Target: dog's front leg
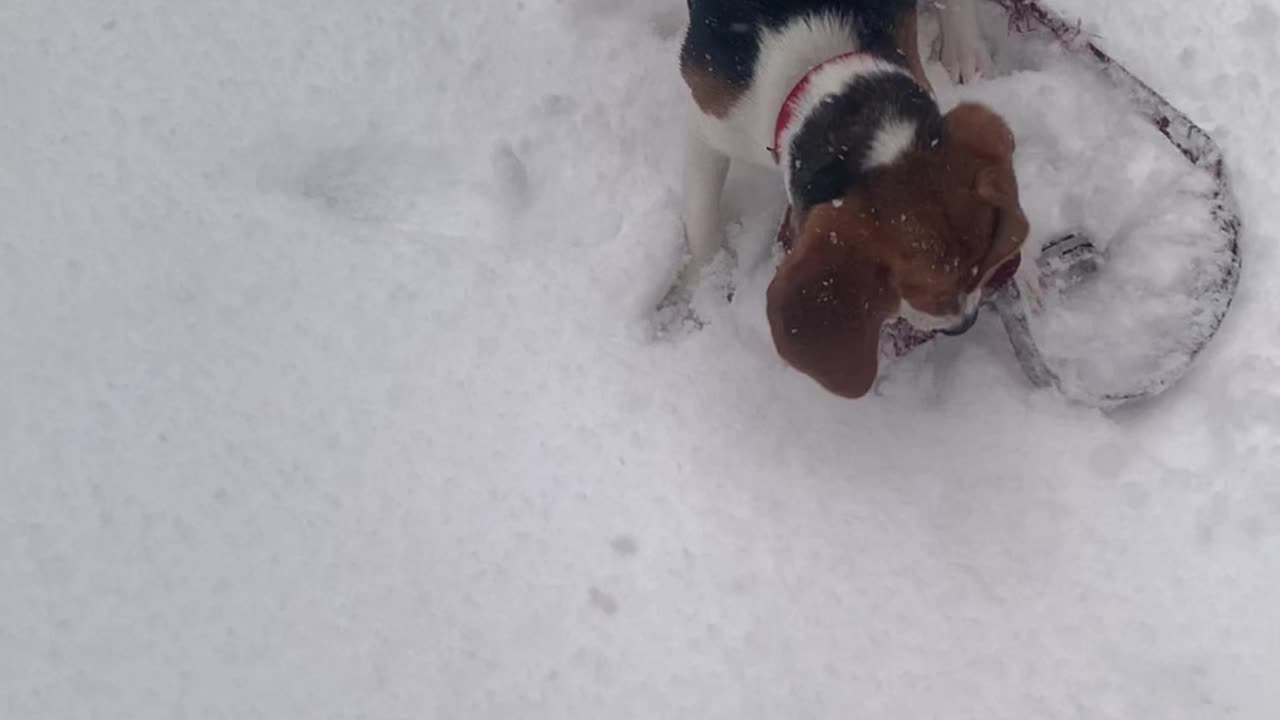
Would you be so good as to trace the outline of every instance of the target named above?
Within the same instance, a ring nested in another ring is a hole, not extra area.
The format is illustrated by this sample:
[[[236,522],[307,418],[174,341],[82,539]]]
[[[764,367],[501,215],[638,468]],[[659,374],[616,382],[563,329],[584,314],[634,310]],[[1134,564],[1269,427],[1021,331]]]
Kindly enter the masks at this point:
[[[729,166],[729,158],[709,144],[702,136],[695,124],[691,121],[686,134],[683,188],[683,224],[688,253],[687,262],[679,280],[691,288],[704,268],[709,264],[723,244],[725,230],[720,210],[720,204]]]
[[[701,321],[694,315],[690,306],[693,294],[704,270],[719,251],[724,242],[724,228],[720,211],[720,201],[727,175],[729,158],[706,142],[695,125],[691,121],[686,134],[683,185],[682,223],[686,249],[686,255],[681,271],[658,305],[657,323],[660,335],[667,335],[678,322],[701,327]]]
[[[934,0],[940,14],[941,34],[940,60],[954,82],[967,84],[981,76],[990,76],[992,72],[992,61],[980,36],[974,0]]]

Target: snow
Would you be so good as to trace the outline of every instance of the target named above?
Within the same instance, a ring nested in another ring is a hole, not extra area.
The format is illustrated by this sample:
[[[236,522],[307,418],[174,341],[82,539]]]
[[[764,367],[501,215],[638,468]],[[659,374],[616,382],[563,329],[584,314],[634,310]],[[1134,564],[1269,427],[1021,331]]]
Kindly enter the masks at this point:
[[[0,715],[16,718],[550,718],[627,717],[1274,718],[1280,711],[1280,490],[1280,335],[1272,306],[1280,291],[1275,133],[1278,3],[1060,2],[1106,32],[1102,44],[1206,127],[1225,148],[1244,215],[1245,277],[1225,329],[1182,384],[1158,401],[1106,416],[1028,387],[995,320],[910,356],[871,398],[852,403],[828,396],[775,358],[763,319],[763,297],[781,199],[770,174],[735,170],[727,200],[736,258],[734,303],[712,282],[694,300],[707,326],[686,336],[655,343],[649,316],[676,264],[681,89],[673,69],[681,3],[598,1],[303,3],[44,0],[0,10],[0,457]]]

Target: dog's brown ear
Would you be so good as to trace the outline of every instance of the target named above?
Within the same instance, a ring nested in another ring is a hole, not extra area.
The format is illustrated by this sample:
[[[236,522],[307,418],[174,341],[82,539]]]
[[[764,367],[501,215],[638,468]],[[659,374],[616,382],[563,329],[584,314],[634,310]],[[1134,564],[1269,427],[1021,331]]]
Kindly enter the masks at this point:
[[[1019,250],[1029,231],[1028,222],[1020,206],[1018,186],[1013,164],[1015,145],[1013,133],[1001,117],[987,107],[972,103],[964,103],[951,110],[945,118],[947,172],[951,174],[948,205],[956,217],[967,218],[964,225],[984,229],[975,231],[974,236],[987,237],[989,232],[996,235],[996,245],[988,254],[988,261],[999,265]],[[990,231],[985,231],[993,211],[997,210],[995,217],[998,224]],[[967,200],[972,197],[982,204],[976,208]]]
[[[775,345],[782,358],[835,394],[849,398],[861,398],[872,388],[878,372],[879,342],[882,324],[897,310],[901,298],[891,284],[889,267],[852,250],[865,241],[870,228],[860,227],[856,210],[847,207],[843,213],[816,209],[806,221],[801,238],[778,271],[767,293],[767,312]]]
[[[974,179],[974,193],[984,201],[995,206],[1003,206],[1016,198],[1016,189],[1010,187],[1016,183],[1007,170],[999,164],[991,164],[979,169]]]
[[[944,119],[944,131],[948,144],[967,148],[973,152],[988,159],[999,160],[1012,157],[1016,148],[1014,135],[1003,119],[991,109],[983,105],[975,103],[961,103],[947,113]]]

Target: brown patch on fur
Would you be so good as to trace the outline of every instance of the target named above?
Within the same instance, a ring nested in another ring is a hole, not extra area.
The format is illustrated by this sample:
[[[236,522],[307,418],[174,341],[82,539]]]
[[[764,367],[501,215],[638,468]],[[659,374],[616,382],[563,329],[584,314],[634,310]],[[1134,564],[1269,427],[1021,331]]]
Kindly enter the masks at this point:
[[[937,147],[910,153],[894,165],[873,170],[859,187],[847,193],[840,203],[819,204],[800,217],[793,251],[784,261],[768,290],[768,314],[775,345],[783,358],[836,394],[856,399],[870,390],[877,373],[880,329],[905,300],[917,311],[937,317],[958,317],[966,297],[979,290],[998,268],[1019,252],[1029,229],[1020,205],[1012,164],[1013,138],[1005,123],[993,112],[979,105],[962,104],[946,116],[942,141]]]
[[[806,223],[806,234],[813,238],[827,237],[826,241],[817,238],[796,247],[768,287],[767,312],[775,345],[783,359],[819,382],[833,394],[852,399],[864,396],[872,387],[878,373],[879,339],[882,325],[898,307],[900,300],[890,281],[888,267],[867,262],[847,250],[844,242],[859,243],[867,239],[835,215],[821,212]]]
[[[719,119],[726,117],[745,89],[735,87],[716,75],[712,70],[687,63],[682,63],[681,74],[691,91],[695,102],[703,112]]]
[[[1029,232],[1029,223],[1020,205],[1019,194],[1013,160],[1016,144],[1013,133],[998,115],[984,106],[965,102],[953,109],[945,118],[947,161],[958,179],[969,178],[968,185],[950,185],[946,197],[949,210],[963,225],[967,212],[970,224],[981,223],[984,215],[994,215],[991,238],[986,253],[975,267],[982,283],[997,269],[1019,252]]]

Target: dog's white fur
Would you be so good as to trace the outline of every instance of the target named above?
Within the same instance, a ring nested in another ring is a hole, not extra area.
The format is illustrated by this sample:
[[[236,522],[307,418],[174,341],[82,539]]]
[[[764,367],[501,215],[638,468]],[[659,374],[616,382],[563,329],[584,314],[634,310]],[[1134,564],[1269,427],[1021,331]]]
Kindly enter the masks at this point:
[[[872,168],[892,165],[911,147],[918,129],[917,123],[911,120],[900,120],[889,120],[878,130],[873,140],[870,153],[865,163],[867,168]]]
[[[699,272],[711,261],[723,243],[724,227],[719,207],[730,159],[773,166],[772,150],[779,109],[805,73],[836,56],[860,50],[851,39],[855,34],[845,21],[831,15],[803,16],[762,38],[753,86],[737,100],[727,116],[718,119],[693,106],[686,141],[683,216],[689,255],[682,282],[694,282]],[[984,69],[974,0],[947,0],[939,6],[942,34],[942,61],[953,78],[963,80],[972,79]],[[811,77],[809,88],[797,101],[789,131],[784,131],[782,149],[787,148],[793,132],[823,99],[846,86],[849,80],[860,74],[905,71],[894,65],[862,56],[854,56],[822,68]],[[911,139],[908,123],[888,123],[877,137],[868,161],[870,166],[892,163]],[[783,153],[780,161],[785,185],[794,161]]]

